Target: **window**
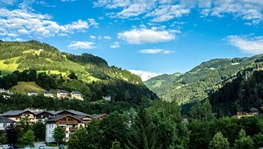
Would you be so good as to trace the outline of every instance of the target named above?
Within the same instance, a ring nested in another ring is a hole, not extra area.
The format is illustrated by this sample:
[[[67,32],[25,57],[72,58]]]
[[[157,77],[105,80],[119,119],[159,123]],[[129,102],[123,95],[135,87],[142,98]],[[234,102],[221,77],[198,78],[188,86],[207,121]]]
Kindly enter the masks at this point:
[[[7,127],[7,123],[3,123],[3,127]]]

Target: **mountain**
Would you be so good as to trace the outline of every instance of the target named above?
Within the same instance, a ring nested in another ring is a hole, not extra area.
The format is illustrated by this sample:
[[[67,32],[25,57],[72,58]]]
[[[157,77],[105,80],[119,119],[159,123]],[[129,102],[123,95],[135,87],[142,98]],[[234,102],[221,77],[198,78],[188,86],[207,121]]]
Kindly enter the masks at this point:
[[[161,98],[164,100],[171,101],[175,100],[180,104],[190,103],[197,100],[202,100],[206,98],[211,94],[221,88],[227,83],[237,78],[237,74],[244,72],[249,73],[253,72],[253,70],[262,68],[263,55],[257,55],[252,57],[239,58],[225,59],[213,59],[202,63],[188,72],[172,79],[171,80],[169,75],[158,76],[147,81],[145,84],[154,92]],[[159,77],[164,78],[161,80],[170,80],[163,84],[161,83],[158,84],[156,80],[159,80]]]
[[[143,99],[157,99],[157,96],[146,87],[142,81],[141,78],[133,74],[126,70],[113,66],[109,66],[105,60],[97,56],[85,53],[81,55],[77,55],[61,52],[56,48],[45,43],[41,43],[35,40],[24,42],[8,42],[0,41],[0,71],[2,76],[0,79],[0,88],[10,89],[15,93],[22,93],[26,94],[28,90],[32,89],[32,85],[25,85],[29,88],[22,88],[19,84],[29,82],[34,83],[44,90],[51,90],[64,89],[68,91],[72,91],[76,90],[82,92],[87,100],[92,101],[101,100],[103,96],[111,96],[113,101],[121,101],[138,103]]]

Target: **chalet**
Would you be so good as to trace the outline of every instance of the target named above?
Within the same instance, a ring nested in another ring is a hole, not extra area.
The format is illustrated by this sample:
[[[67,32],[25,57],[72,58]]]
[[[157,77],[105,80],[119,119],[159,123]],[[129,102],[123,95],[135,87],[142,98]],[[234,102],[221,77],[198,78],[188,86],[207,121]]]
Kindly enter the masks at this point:
[[[48,91],[44,92],[44,94],[45,97],[49,97],[53,98],[54,96],[52,91]]]
[[[75,99],[74,98],[76,99],[83,100],[82,95],[81,93],[77,91],[73,91],[72,93],[71,91],[71,98]]]
[[[57,98],[58,98],[62,99],[67,98],[68,94],[68,92],[64,90],[58,90],[57,93]]]
[[[257,116],[259,115],[259,113],[257,109],[256,108],[252,108],[251,107],[250,112],[237,112],[237,118],[239,119],[243,117]]]
[[[67,142],[72,134],[81,126],[83,126],[84,128],[85,125],[81,120],[76,117],[69,115],[58,115],[52,119],[46,121],[46,135],[45,140],[47,143],[54,142],[55,142],[53,135],[55,128],[60,127],[66,132],[66,137],[65,135],[64,141]]]
[[[26,118],[28,119],[28,122],[32,122],[32,123],[36,122],[36,117],[34,113],[28,110],[13,110],[9,111],[5,113],[4,112],[1,116],[8,118],[17,122],[19,122],[21,119]]]
[[[101,120],[109,115],[105,114],[92,114],[93,119]]]
[[[55,111],[42,111],[40,112],[34,112],[34,113],[36,116],[37,121],[40,121],[45,122],[50,119],[54,118],[56,113]]]
[[[6,130],[4,129],[12,123],[15,123],[15,121],[2,116],[0,116],[0,132],[2,130]]]
[[[31,91],[28,91],[28,96],[37,96],[38,95],[37,91],[33,90],[29,90]]]

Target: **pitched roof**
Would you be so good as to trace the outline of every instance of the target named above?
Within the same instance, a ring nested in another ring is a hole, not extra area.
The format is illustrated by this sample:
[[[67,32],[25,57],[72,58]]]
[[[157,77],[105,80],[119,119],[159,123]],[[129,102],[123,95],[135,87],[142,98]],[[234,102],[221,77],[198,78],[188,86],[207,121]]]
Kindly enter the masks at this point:
[[[33,94],[31,93],[37,94],[37,91],[35,90],[31,90],[27,92],[29,93]]]
[[[81,93],[77,91],[73,91],[70,93],[75,94],[81,94]]]
[[[108,115],[106,114],[92,114],[92,117],[96,119],[99,118],[106,116]]]
[[[69,93],[67,91],[63,90],[58,90],[57,93]]]
[[[3,116],[0,116],[0,123],[14,123],[16,121],[12,120],[11,120]]]
[[[63,112],[67,112],[71,113],[75,115],[87,115],[87,114],[79,111],[71,110],[61,110],[63,111],[59,111],[55,114],[58,115]]]
[[[44,92],[44,94],[53,94],[53,92],[51,91],[48,91]]]
[[[46,112],[47,113],[54,115],[57,113],[54,111],[42,111],[40,112],[34,112],[35,115],[38,115]]]
[[[19,115],[27,111],[23,110],[11,110],[9,111],[8,111],[2,114],[2,116],[12,116]],[[29,110],[29,112],[30,112],[30,111]],[[31,113],[32,113],[32,112],[31,111]]]

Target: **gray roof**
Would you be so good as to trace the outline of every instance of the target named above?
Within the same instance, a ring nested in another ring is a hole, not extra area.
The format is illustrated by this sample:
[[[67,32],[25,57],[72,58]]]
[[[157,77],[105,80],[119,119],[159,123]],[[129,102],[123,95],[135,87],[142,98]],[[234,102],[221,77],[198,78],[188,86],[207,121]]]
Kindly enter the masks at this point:
[[[53,94],[53,92],[51,91],[48,91],[44,92],[44,94]]]
[[[72,94],[82,94],[80,92],[76,91],[72,91]]]
[[[28,93],[37,93],[37,91],[35,90],[32,90],[28,91]]]
[[[56,92],[61,93],[69,93],[67,91],[63,90],[59,90]]]
[[[14,123],[16,121],[12,120],[11,120],[5,117],[1,116],[0,117],[0,123]]]
[[[92,117],[96,119],[106,115],[108,114],[92,114]]]
[[[2,114],[1,116],[13,116],[21,114],[25,112],[25,110],[12,110],[8,111]]]
[[[61,113],[65,111],[71,113],[75,115],[87,115],[87,114],[79,111],[71,110],[64,110],[56,112],[56,115],[60,115],[58,114]]]
[[[49,113],[53,115],[57,114],[56,113],[55,111],[43,111],[39,112],[34,112],[35,115],[38,115],[45,112]]]

